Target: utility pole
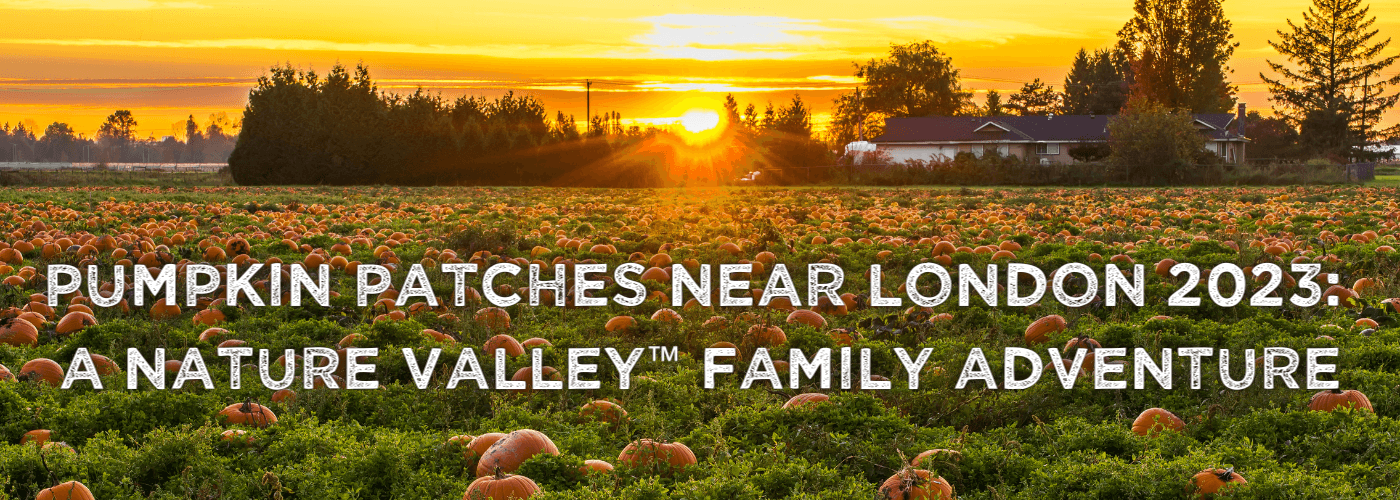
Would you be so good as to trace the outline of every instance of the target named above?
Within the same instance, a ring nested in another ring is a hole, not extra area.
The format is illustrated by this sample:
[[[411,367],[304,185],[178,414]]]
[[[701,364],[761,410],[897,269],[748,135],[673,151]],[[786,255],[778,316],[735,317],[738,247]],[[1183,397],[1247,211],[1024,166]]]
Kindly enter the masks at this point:
[[[591,132],[591,80],[586,80],[586,114],[585,118],[586,124],[586,135]]]

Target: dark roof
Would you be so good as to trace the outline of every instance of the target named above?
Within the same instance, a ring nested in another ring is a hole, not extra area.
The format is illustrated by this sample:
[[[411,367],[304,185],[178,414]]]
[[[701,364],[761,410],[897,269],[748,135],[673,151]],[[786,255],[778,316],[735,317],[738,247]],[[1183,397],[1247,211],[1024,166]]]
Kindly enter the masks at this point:
[[[870,140],[875,143],[1009,141],[1016,142],[1055,141],[1102,141],[1107,139],[1107,125],[1112,116],[1098,115],[1057,115],[1053,116],[1018,116],[972,117],[949,116],[886,118],[884,134]],[[1204,132],[1209,138],[1216,139],[1239,137],[1231,127],[1235,115],[1228,113],[1194,115],[1197,120],[1205,124]]]

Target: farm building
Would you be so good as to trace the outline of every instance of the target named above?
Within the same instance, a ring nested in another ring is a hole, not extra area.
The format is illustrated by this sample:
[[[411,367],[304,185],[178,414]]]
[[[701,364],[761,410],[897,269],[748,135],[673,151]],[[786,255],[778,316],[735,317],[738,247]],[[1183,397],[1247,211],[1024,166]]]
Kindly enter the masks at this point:
[[[1098,115],[1049,115],[1045,116],[1012,116],[978,117],[948,116],[893,118],[886,119],[884,133],[870,141],[896,161],[950,159],[959,153],[967,152],[979,156],[991,150],[1003,156],[1012,155],[1042,164],[1074,163],[1069,150],[1078,145],[1105,143],[1108,139],[1108,122],[1113,117]],[[1207,139],[1207,148],[1229,163],[1239,163],[1245,159],[1245,147],[1248,141],[1243,135],[1245,108],[1241,103],[1237,113],[1195,114],[1195,125]]]

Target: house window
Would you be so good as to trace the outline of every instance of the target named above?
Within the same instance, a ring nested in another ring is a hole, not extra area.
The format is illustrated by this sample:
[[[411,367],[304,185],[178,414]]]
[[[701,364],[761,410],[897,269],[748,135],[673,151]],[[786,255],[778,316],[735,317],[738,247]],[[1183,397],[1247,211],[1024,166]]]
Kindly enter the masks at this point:
[[[980,158],[984,155],[985,150],[984,145],[980,144],[975,144],[971,146],[971,151],[974,156]]]
[[[1060,154],[1060,145],[1057,143],[1037,143],[1037,154],[1044,155],[1056,155]]]

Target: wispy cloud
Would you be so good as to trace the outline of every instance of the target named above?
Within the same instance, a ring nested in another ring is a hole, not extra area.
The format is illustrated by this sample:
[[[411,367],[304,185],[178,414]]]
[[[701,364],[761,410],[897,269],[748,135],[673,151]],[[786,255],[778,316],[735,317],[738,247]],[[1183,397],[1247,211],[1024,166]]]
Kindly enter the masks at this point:
[[[653,25],[651,31],[632,37],[632,41],[646,47],[654,57],[706,60],[765,59],[786,59],[801,55],[811,55],[811,50],[829,44],[813,33],[837,30],[823,25],[819,21],[770,16],[750,16],[691,14],[668,14],[637,19]]]
[[[875,24],[880,29],[873,29],[869,26],[861,32],[878,33],[885,38],[890,38],[892,33],[905,33],[916,38],[925,38],[943,42],[987,42],[1001,44],[1009,42],[1013,38],[1027,36],[1042,37],[1075,38],[1083,36],[1079,33],[1045,27],[1025,22],[997,19],[993,17],[978,19],[961,19],[933,16],[907,16],[903,17],[882,18],[859,22]]]
[[[105,39],[90,38],[72,39],[32,39],[10,38],[0,40],[0,44],[63,46],[192,49],[258,49],[280,51],[374,52],[385,53],[452,55],[475,55],[524,58],[573,57],[609,57],[627,57],[624,47],[609,45],[594,45],[582,44],[553,46],[547,45],[508,44],[459,45],[374,42],[343,42],[307,39],[245,38],[211,39],[155,40]],[[632,57],[643,57],[642,49],[636,48]]]
[[[133,0],[0,0],[0,10],[6,9],[21,10],[90,10],[115,11],[169,9],[205,9],[210,7],[195,2],[179,1]]]

